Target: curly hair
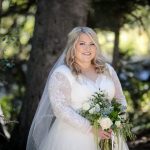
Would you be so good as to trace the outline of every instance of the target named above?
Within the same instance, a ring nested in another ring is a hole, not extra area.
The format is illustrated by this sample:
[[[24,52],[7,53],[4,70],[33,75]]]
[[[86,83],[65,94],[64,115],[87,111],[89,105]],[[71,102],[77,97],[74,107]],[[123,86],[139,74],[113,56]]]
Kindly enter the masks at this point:
[[[106,62],[104,58],[101,53],[100,47],[98,41],[97,35],[96,34],[91,28],[87,27],[75,27],[68,35],[68,39],[66,47],[66,54],[65,61],[67,65],[72,71],[74,73],[77,75],[81,73],[81,69],[79,65],[75,62],[75,47],[76,43],[78,40],[81,34],[83,33],[88,35],[94,43],[96,47],[96,55],[95,57],[91,62],[95,67],[96,72],[99,73],[104,73],[105,69],[106,69],[105,64]]]

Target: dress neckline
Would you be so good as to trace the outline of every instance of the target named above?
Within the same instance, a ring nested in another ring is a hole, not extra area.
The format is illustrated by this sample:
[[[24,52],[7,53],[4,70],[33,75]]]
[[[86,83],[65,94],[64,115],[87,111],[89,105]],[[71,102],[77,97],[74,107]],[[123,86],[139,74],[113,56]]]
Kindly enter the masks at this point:
[[[100,77],[102,81],[102,77],[105,75],[101,74],[102,75],[98,74],[95,80],[93,80],[82,74],[81,75],[81,76],[83,79],[84,80],[87,82],[88,81],[89,82],[93,82],[91,83],[97,84],[97,82],[99,81]]]

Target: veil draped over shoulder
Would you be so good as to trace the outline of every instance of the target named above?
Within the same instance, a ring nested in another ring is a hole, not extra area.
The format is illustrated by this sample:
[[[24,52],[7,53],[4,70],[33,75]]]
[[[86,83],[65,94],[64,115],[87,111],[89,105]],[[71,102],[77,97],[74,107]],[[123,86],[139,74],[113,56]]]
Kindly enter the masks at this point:
[[[49,97],[48,90],[49,79],[50,79],[53,72],[56,68],[63,64],[65,59],[66,49],[65,49],[50,71],[48,76],[44,90],[41,98],[37,109],[33,120],[31,125],[28,137],[26,150],[39,150],[39,148],[42,143],[47,136],[51,127],[51,126],[55,119],[54,113],[53,113]]]

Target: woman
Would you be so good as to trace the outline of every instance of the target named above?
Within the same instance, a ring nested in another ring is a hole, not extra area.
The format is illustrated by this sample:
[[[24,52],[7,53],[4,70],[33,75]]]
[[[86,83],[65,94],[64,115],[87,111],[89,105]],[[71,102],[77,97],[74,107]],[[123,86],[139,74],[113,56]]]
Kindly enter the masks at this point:
[[[89,121],[78,114],[77,111],[81,108],[83,103],[88,100],[94,93],[100,89],[107,92],[108,97],[111,101],[115,97],[120,104],[126,106],[126,101],[118,78],[116,73],[112,67],[108,64],[106,62],[101,55],[97,37],[95,32],[91,28],[85,27],[76,27],[69,33],[68,37],[68,41],[65,50],[51,71],[49,75],[47,83],[40,103],[32,124],[29,135],[28,140],[27,146],[27,150],[85,150],[97,150],[96,144],[94,140],[93,127],[91,126]],[[118,142],[115,145],[115,150],[128,150],[127,145],[121,137],[120,137]],[[111,132],[106,132],[101,129],[98,130],[100,139],[109,139],[111,136]]]

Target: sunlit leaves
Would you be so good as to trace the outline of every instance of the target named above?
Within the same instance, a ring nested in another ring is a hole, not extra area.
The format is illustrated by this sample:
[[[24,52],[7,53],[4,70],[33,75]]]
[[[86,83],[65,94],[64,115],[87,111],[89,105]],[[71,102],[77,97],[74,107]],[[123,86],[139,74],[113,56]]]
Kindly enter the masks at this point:
[[[21,5],[28,1],[29,0],[10,0],[11,2],[17,4],[17,5]]]
[[[10,4],[10,0],[3,0],[2,4],[2,8],[3,12],[7,11],[9,8]]]
[[[25,59],[27,60],[29,56],[28,56],[31,49],[31,46],[29,42],[32,37],[33,33],[34,25],[34,21],[35,23],[34,16],[31,14],[30,16],[30,12],[31,13],[35,13],[35,7],[31,6],[31,10],[30,8],[29,10],[29,15],[26,15],[16,14],[4,17],[1,19],[0,34],[0,49],[1,53],[0,57],[10,58],[16,56],[21,58],[19,59]],[[25,2],[24,0],[22,1],[23,0],[19,1],[8,1],[11,3],[15,3],[16,5],[20,5],[21,8],[21,4]],[[9,7],[11,6],[10,4]]]

